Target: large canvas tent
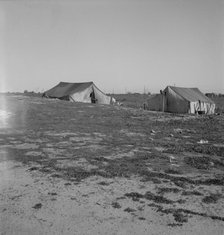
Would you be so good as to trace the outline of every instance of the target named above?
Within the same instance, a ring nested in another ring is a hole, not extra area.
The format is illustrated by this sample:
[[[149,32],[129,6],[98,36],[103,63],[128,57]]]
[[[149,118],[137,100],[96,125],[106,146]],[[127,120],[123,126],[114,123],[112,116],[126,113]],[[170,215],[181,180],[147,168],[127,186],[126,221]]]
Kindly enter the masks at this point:
[[[68,100],[74,102],[94,103],[103,104],[111,104],[113,100],[115,99],[105,94],[99,89],[96,86],[93,82],[76,83],[60,82],[59,84],[49,90],[45,91],[43,95],[45,97],[52,98],[56,98],[64,100]]]
[[[160,94],[157,94],[150,97],[147,103],[148,109],[156,111],[164,111],[174,113],[189,113],[193,114],[200,113],[213,114],[215,111],[215,104],[212,100],[207,97],[197,88],[185,88],[181,87],[167,86],[163,92],[162,90]]]

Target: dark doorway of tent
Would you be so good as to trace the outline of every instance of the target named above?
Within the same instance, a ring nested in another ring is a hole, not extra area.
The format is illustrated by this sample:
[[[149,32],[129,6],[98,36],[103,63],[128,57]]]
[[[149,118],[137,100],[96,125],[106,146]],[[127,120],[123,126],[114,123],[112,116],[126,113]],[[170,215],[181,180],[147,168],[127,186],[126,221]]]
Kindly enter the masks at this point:
[[[91,103],[97,103],[97,99],[96,99],[94,90],[90,93]]]

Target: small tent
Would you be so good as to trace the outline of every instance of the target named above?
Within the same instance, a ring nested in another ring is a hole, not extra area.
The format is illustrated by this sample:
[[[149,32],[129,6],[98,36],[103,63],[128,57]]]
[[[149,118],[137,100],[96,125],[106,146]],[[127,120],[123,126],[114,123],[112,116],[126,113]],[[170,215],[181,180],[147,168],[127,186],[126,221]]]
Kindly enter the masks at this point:
[[[189,113],[193,114],[200,113],[213,114],[215,111],[215,104],[212,100],[207,97],[197,88],[185,88],[181,87],[167,86],[164,91],[161,91],[161,93],[150,97],[147,103],[148,109],[156,111],[164,111],[174,113]]]
[[[45,97],[52,98],[56,98],[64,100],[66,100],[74,102],[95,103],[102,104],[111,104],[114,100],[115,99],[105,94],[99,89],[96,86],[93,82],[76,83],[60,82],[59,84],[49,90],[45,91],[43,95]]]

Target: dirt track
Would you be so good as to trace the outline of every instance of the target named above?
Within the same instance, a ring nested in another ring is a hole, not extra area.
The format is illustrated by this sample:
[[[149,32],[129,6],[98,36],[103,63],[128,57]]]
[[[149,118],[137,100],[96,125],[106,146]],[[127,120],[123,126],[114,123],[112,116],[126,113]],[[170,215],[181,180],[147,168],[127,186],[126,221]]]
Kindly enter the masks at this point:
[[[30,97],[18,96],[2,96],[0,104],[1,113],[0,146],[0,175],[1,179],[0,208],[2,234],[224,234],[224,200],[223,196],[224,168],[224,116],[196,116],[164,114],[122,107],[98,106],[87,104],[73,104],[67,102]]]

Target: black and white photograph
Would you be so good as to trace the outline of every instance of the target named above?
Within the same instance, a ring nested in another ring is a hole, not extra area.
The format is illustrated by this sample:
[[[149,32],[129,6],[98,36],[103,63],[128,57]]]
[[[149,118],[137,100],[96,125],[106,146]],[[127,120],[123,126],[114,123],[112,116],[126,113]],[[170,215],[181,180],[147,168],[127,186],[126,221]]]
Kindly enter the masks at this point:
[[[0,235],[224,235],[224,0],[0,0]]]

